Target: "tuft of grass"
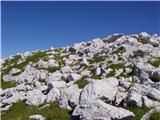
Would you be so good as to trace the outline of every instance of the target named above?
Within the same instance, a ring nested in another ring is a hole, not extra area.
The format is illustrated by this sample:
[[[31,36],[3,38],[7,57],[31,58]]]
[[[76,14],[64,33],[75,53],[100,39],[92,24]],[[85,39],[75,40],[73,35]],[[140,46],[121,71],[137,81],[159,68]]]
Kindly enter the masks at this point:
[[[145,39],[139,39],[137,40],[143,44],[146,44],[147,42],[147,40]]]
[[[112,65],[108,66],[114,70],[117,69],[121,69],[122,67],[122,69],[126,67],[122,64],[110,64]]]
[[[93,59],[96,63],[99,62],[101,62],[105,60],[106,58],[106,56],[94,56]]]
[[[74,84],[77,84],[80,89],[83,89],[88,83],[88,81],[83,78],[81,78],[81,79],[75,82]]]
[[[108,73],[106,77],[114,77],[115,75],[115,71],[114,70],[112,71],[109,73]]]
[[[4,89],[11,88],[12,87],[16,87],[16,82],[14,81],[1,81],[1,88]]]
[[[37,107],[35,106],[29,107],[23,102],[18,102],[13,104],[9,110],[2,112],[2,116],[1,116],[3,120],[28,120],[30,115],[39,114],[47,118],[45,119],[48,120],[69,120],[70,118],[70,111],[66,109],[63,109],[59,107],[59,103],[56,101],[52,102],[51,102],[49,107],[46,107],[42,109],[38,109],[41,107]]]
[[[160,120],[160,112],[155,112],[150,115],[149,120]]]
[[[21,57],[20,55],[16,55],[14,56],[10,59],[6,59],[4,63],[4,64],[1,65],[5,66],[9,66],[9,65],[17,62]]]
[[[104,61],[106,58],[106,56],[97,56],[95,55],[92,59],[88,59],[87,61],[92,64],[92,63],[96,63]]]
[[[143,57],[145,52],[141,51],[142,50],[138,50],[133,52],[134,54],[133,58],[134,57]]]
[[[109,67],[110,68],[114,70],[112,71],[108,74],[107,73],[107,77],[114,77],[115,75],[116,68],[117,69],[125,69],[125,66],[124,65],[119,63],[120,64],[110,64]]]
[[[151,109],[146,107],[145,107],[131,106],[129,107],[123,107],[123,108],[133,112],[135,116],[134,120],[140,120],[143,116],[143,115],[149,111]]]
[[[6,69],[2,70],[2,76],[8,74],[12,68],[17,68],[21,70],[22,72],[24,68],[28,63],[29,65],[29,62],[36,63],[34,62],[38,62],[38,60],[39,60],[45,56],[46,56],[46,52],[44,51],[39,51],[41,52],[37,52],[33,53],[33,55],[27,57],[25,61],[19,64],[17,64],[18,59],[20,59],[20,56],[15,57],[14,59],[9,62],[7,62],[8,67]],[[14,65],[10,66],[9,65],[11,64],[14,63]]]
[[[39,79],[38,81],[42,83],[46,82],[46,80],[44,79]]]
[[[99,76],[93,76],[92,78],[98,80],[100,80],[103,79]]]
[[[150,60],[147,62],[155,67],[159,67],[160,65],[160,57],[156,58],[154,58],[156,59],[152,61]]]
[[[48,72],[52,73],[60,69],[59,67],[50,67],[46,69],[49,71]]]
[[[126,51],[125,47],[122,46],[118,48],[117,47],[116,51],[112,52],[116,54],[125,52]]]

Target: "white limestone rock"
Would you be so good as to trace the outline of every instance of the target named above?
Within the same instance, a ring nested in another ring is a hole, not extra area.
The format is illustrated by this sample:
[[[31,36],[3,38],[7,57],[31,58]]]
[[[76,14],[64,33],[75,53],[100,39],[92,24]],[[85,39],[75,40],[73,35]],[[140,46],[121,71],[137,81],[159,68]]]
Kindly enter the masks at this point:
[[[144,32],[140,32],[142,33],[139,33],[139,38],[142,39],[147,39],[151,37],[148,33]]]
[[[72,114],[74,120],[74,118],[77,119],[75,118],[79,119],[78,118],[82,120],[114,120],[112,119],[117,120],[121,120],[123,119],[130,120],[134,118],[134,114],[131,112],[122,108],[115,107],[111,105],[107,104],[100,100],[96,100],[89,102],[84,105],[78,105],[74,110]]]
[[[39,68],[48,68],[48,66],[46,62],[41,59],[36,63],[36,67]]]
[[[65,102],[67,103],[68,101],[68,105],[72,108],[73,108],[77,105],[79,104],[79,98],[81,91],[82,90],[78,88],[77,84],[73,85],[69,87],[64,89],[60,99],[62,99],[60,101],[62,102],[60,103]]]
[[[45,80],[48,82],[58,81],[62,80],[62,74],[59,72],[55,72],[53,73],[49,73],[49,75],[47,79]]]
[[[83,77],[81,75],[76,73],[73,73],[69,75],[67,79],[68,82],[72,81],[76,81],[81,79]]]
[[[80,74],[85,77],[89,77],[91,75],[91,71],[87,70],[85,70],[80,73]]]
[[[20,73],[22,71],[20,69],[14,68],[8,73],[13,76],[17,73]]]
[[[151,37],[149,40],[149,43],[155,47],[160,47],[160,37],[153,37],[155,36]]]
[[[136,84],[132,86],[127,97],[127,99],[126,103],[129,105],[136,105],[140,107],[144,104],[142,99],[145,97],[146,97],[151,100],[156,102],[160,102],[160,90],[157,89],[153,87],[145,85],[140,84]],[[148,106],[153,107],[155,105],[151,106],[151,104],[149,105]],[[150,102],[149,100],[148,102]]]
[[[110,103],[110,101],[114,101],[115,97],[116,94],[118,90],[117,85],[118,87],[118,80],[115,78],[108,78],[106,79],[97,81],[93,81],[87,84],[85,88],[82,90],[80,98],[80,103],[84,103],[83,102],[85,103],[87,101],[92,101],[96,99],[102,99],[100,98],[105,97]]]
[[[62,74],[69,74],[73,72],[73,71],[70,66],[65,66],[61,68],[61,70]]]
[[[34,91],[30,91],[27,93],[26,104],[30,106],[38,106],[43,103],[44,103],[46,99],[46,95],[42,95],[44,94],[39,90],[32,90]]]
[[[47,95],[46,100],[46,102],[49,102],[59,100],[60,94],[60,90],[57,88],[52,88]]]
[[[49,59],[47,63],[48,67],[58,67],[59,65],[57,61],[53,59]]]
[[[34,115],[29,116],[30,119],[39,120],[45,120],[45,117],[41,116],[43,115],[36,114]]]
[[[66,86],[66,82],[64,81],[51,81],[53,82],[48,82],[47,85],[49,89],[54,88],[65,88]]]

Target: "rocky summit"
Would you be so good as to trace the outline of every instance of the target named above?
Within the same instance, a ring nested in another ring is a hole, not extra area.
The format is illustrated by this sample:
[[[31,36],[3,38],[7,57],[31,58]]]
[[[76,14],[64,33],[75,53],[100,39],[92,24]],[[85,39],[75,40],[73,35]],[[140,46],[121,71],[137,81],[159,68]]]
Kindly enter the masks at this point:
[[[115,34],[102,38],[97,38],[87,42],[76,43],[76,44],[62,48],[52,48],[45,50],[40,50],[22,53],[17,53],[16,55],[1,59],[1,87],[0,91],[1,99],[1,112],[3,120],[24,120],[28,119],[45,120],[160,120],[160,38],[157,34],[152,35],[142,32],[142,33],[130,35]]]

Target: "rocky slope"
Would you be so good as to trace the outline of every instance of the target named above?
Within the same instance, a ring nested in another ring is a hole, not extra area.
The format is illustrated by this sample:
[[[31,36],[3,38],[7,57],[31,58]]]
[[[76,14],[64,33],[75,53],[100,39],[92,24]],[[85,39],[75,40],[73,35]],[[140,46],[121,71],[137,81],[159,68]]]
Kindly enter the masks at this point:
[[[125,36],[122,34],[114,34],[101,39],[97,38],[88,42],[84,42],[63,48],[52,48],[45,50],[21,53],[11,57],[1,60],[1,87],[0,91],[1,97],[1,104],[2,119],[7,120],[22,120],[26,119],[51,120],[65,120],[69,119],[76,120],[132,120],[146,120],[151,119],[152,113],[157,112],[152,120],[160,119],[160,75],[160,38],[156,34],[151,36],[144,32],[138,34]],[[147,113],[150,109],[151,111]]]

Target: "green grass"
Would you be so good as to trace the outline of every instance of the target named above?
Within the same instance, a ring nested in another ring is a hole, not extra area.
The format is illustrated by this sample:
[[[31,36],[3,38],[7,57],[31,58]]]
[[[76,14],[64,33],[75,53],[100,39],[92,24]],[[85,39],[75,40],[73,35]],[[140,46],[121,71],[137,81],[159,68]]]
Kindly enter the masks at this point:
[[[143,44],[146,44],[147,42],[147,40],[145,39],[139,39],[137,40]]]
[[[98,80],[100,80],[103,79],[99,76],[93,76],[92,78]]]
[[[17,64],[17,60],[20,58],[18,56],[12,60],[8,62],[7,63],[7,64],[8,67],[6,69],[2,70],[2,76],[8,74],[12,68],[17,68],[23,71],[24,67],[28,64],[29,64],[29,62],[35,63],[39,61],[39,60],[45,56],[46,56],[46,52],[44,51],[39,51],[41,52],[37,52],[33,53],[33,55],[27,57],[25,61],[19,64]],[[9,65],[11,64],[14,63],[14,65],[10,66],[8,66]]]
[[[42,108],[44,109],[38,109],[41,107],[29,107],[23,102],[16,102],[18,103],[14,103],[12,107],[8,110],[4,112],[2,112],[2,120],[29,120],[29,117],[30,115],[39,114],[47,118],[45,119],[48,120],[69,120],[70,118],[70,111],[65,109],[61,109],[58,102],[52,102],[50,106],[48,107]]]
[[[156,58],[154,58],[156,59],[152,61],[150,60],[147,62],[154,66],[157,67],[159,67],[160,65],[160,57]]]
[[[114,77],[115,75],[115,71],[113,70],[114,71],[110,71],[110,73],[108,73],[106,77]]]
[[[149,120],[160,120],[160,112],[155,112],[150,115]]]
[[[5,82],[7,81],[1,81],[1,88],[4,89],[11,88],[12,87],[16,87],[16,82],[15,81],[11,81]]]
[[[81,78],[81,79],[75,82],[74,84],[77,84],[80,89],[83,89],[88,83],[88,81],[83,78]]]
[[[117,47],[116,51],[112,52],[115,54],[122,53],[126,51],[125,47],[122,46],[118,48]]]
[[[134,120],[140,120],[143,116],[146,112],[147,113],[150,109],[151,108],[143,107],[132,106],[128,107],[123,107],[123,108],[133,112],[135,115],[135,116]]]
[[[48,72],[52,73],[60,69],[59,67],[50,67],[46,69],[49,71]]]
[[[4,64],[3,65],[4,67],[17,62],[21,57],[20,55],[15,55],[15,57],[14,55],[12,59],[9,59],[5,60]]]
[[[113,69],[113,72],[112,70],[109,74],[108,73],[106,77],[115,77],[115,71],[119,69],[125,69],[125,66],[124,65],[119,63],[120,64],[111,64],[107,67]]]
[[[38,81],[42,83],[46,82],[46,80],[44,79],[39,79]]]
[[[88,59],[87,61],[92,64],[92,63],[96,63],[104,61],[106,58],[106,56],[95,56],[91,59]]]
[[[126,67],[122,64],[110,64],[112,65],[108,66],[114,70],[117,69],[121,69],[122,67],[122,69]]]
[[[134,57],[143,57],[145,52],[141,51],[142,50],[138,50],[133,52],[134,54],[133,58]]]

